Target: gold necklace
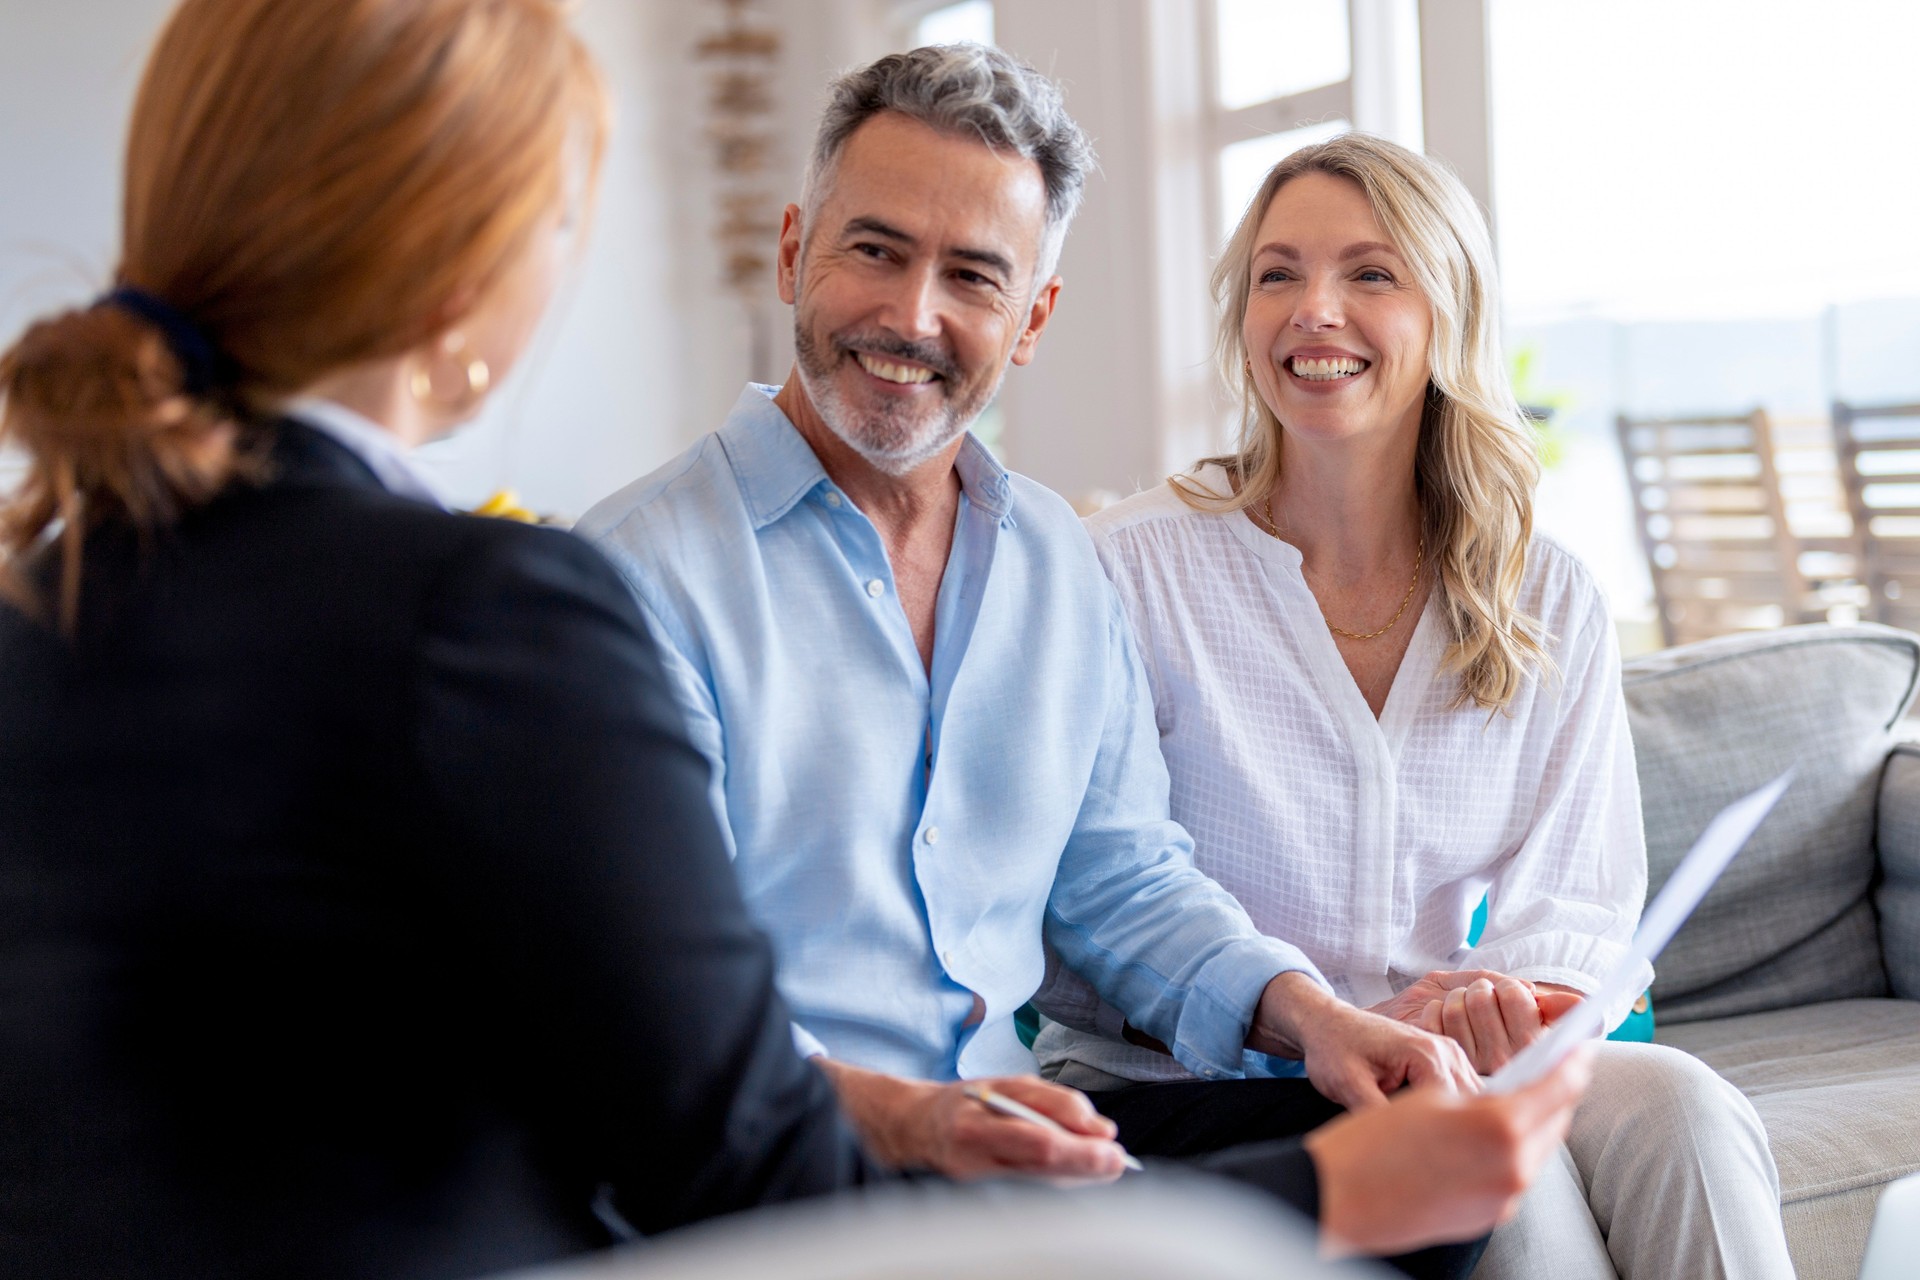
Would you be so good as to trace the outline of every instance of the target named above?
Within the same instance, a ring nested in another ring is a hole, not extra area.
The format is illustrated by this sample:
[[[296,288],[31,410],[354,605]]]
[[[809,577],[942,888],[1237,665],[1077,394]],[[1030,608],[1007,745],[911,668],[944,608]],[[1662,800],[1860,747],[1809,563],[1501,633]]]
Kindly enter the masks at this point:
[[[1371,640],[1392,629],[1404,614],[1417,587],[1424,559],[1424,531],[1419,538],[1412,579],[1394,615],[1384,626],[1372,632],[1358,633],[1344,629],[1323,618],[1330,630],[1339,635],[1354,640]],[[1274,538],[1281,539],[1280,533],[1271,512],[1271,495],[1263,503],[1264,510],[1249,508]]]

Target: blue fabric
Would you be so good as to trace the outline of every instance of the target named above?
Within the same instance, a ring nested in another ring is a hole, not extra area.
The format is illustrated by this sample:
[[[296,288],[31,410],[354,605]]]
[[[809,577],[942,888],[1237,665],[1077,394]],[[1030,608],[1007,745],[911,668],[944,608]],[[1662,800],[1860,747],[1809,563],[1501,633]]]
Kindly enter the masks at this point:
[[[1006,472],[969,436],[956,463],[962,488],[953,546],[939,594],[931,676],[921,662],[877,529],[830,481],[809,446],[771,401],[774,388],[748,386],[720,431],[591,511],[579,527],[623,572],[664,649],[697,742],[714,767],[713,795],[750,908],[773,939],[800,1046],[876,1069],[931,1079],[1033,1070],[1035,1061],[1016,1033],[1014,1015],[1042,983],[1046,942],[1108,1002],[1202,1077],[1239,1076],[1243,1043],[1261,990],[1281,971],[1315,971],[1299,950],[1259,935],[1233,898],[1192,867],[1190,839],[1168,816],[1168,783],[1143,672],[1117,600],[1071,508],[1038,484]],[[985,1003],[984,1021],[966,1027],[976,992]]]

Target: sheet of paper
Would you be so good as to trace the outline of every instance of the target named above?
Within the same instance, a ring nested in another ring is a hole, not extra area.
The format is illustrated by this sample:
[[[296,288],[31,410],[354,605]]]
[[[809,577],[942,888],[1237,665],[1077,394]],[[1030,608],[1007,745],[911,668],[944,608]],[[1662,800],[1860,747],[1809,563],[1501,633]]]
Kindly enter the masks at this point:
[[[1487,1093],[1509,1093],[1533,1083],[1553,1070],[1576,1046],[1603,1031],[1603,1010],[1624,998],[1635,994],[1642,962],[1654,961],[1792,782],[1795,770],[1791,767],[1773,781],[1727,806],[1711,821],[1645,911],[1626,955],[1597,989],[1553,1024],[1545,1034],[1521,1051],[1485,1083]]]

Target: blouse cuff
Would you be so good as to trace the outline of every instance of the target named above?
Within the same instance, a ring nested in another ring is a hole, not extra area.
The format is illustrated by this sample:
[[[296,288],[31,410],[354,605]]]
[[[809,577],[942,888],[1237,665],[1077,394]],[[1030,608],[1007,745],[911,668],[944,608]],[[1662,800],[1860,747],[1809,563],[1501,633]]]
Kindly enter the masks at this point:
[[[1626,956],[1628,948],[1622,943],[1581,934],[1560,932],[1536,934],[1484,943],[1467,953],[1459,967],[1493,970],[1530,981],[1564,985],[1586,994],[1593,994],[1612,971]],[[1650,986],[1655,975],[1652,966],[1642,961],[1639,974],[1626,993],[1601,1012],[1609,1032],[1623,1022],[1641,993]]]

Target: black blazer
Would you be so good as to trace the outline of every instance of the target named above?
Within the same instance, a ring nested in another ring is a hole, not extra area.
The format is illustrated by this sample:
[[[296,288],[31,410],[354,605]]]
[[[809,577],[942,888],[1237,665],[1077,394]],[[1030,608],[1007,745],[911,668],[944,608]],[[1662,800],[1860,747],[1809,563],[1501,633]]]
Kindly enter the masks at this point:
[[[642,622],[614,572],[572,535],[444,513],[388,494],[349,451],[304,425],[279,424],[269,484],[235,487],[147,545],[112,530],[90,538],[79,634],[69,640],[0,606],[0,1275],[27,1276],[458,1276],[529,1263],[607,1242],[591,1204],[601,1183],[643,1233],[870,1177],[820,1075],[794,1056],[768,944],[747,918],[711,814],[706,766],[687,741]]]

